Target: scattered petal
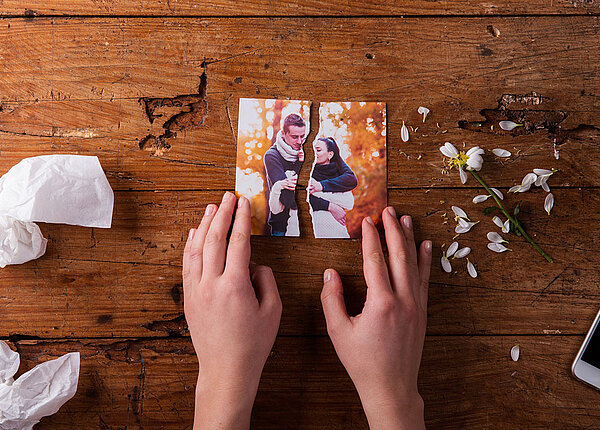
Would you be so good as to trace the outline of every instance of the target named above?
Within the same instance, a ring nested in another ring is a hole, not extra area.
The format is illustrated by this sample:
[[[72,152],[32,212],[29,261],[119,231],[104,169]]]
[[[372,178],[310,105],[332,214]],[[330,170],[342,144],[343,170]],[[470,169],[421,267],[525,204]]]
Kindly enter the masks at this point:
[[[465,171],[461,168],[460,170],[459,168],[459,173],[462,185],[463,183],[464,185],[467,181],[467,175]]]
[[[522,189],[521,185],[516,185],[512,187],[508,190],[509,194],[511,192],[515,193],[517,192],[521,192],[520,190]]]
[[[459,245],[458,242],[454,241],[448,248],[446,252],[447,257],[451,257],[457,250]]]
[[[403,142],[407,142],[409,139],[409,134],[408,129],[403,120],[401,131],[401,137]]]
[[[500,128],[506,131],[510,131],[517,127],[522,126],[522,124],[518,124],[512,121],[500,121],[499,124]]]
[[[473,264],[467,258],[467,270],[469,274],[472,278],[476,278],[478,275],[478,274]]]
[[[485,201],[490,197],[492,197],[489,195],[479,195],[473,198],[473,203],[480,203]]]
[[[504,223],[502,228],[502,232],[504,233],[508,233],[510,230],[510,221],[508,218]]]
[[[430,111],[428,108],[421,106],[418,109],[418,113],[423,115],[423,123],[425,122],[426,118]]]
[[[503,195],[501,191],[495,188],[489,188],[500,198],[498,199],[502,200],[504,199]]]
[[[468,220],[469,220],[469,218],[465,211],[461,209],[462,208],[455,206],[451,206],[452,210],[455,214],[457,216],[460,218],[464,218]]]
[[[470,232],[470,227],[465,227],[458,225],[455,228],[455,233],[459,234],[463,234],[468,232],[469,230]]]
[[[544,208],[548,214],[549,216],[550,214],[550,212],[553,207],[554,203],[554,197],[552,193],[548,193],[545,200],[544,207]]]
[[[466,233],[466,232],[470,231],[471,228],[479,222],[480,221],[474,222],[468,222],[461,218],[459,219],[459,223],[455,228],[455,233],[460,234]]]
[[[447,257],[444,254],[441,259],[441,263],[442,267],[445,272],[449,273],[453,270],[452,269],[451,265]]]
[[[518,361],[519,359],[520,353],[520,349],[519,345],[516,345],[512,347],[510,352],[511,358],[514,362]]]
[[[508,243],[507,241],[503,239],[503,237],[499,234],[495,232],[488,232],[487,235],[488,240],[490,240],[490,242],[497,243]]]
[[[533,169],[533,173],[534,173],[539,176],[549,176],[553,174],[554,173],[550,170],[544,169]]]
[[[537,179],[537,175],[534,173],[528,173],[523,179],[521,185],[522,188],[529,187],[533,184],[534,184]]]
[[[542,189],[547,192],[550,193],[550,189],[546,181],[543,181],[541,184]]]
[[[511,152],[508,151],[500,148],[497,148],[492,150],[493,154],[499,157],[506,158],[511,156],[512,155]]]
[[[503,227],[503,223],[501,219],[497,216],[494,216],[492,219],[493,223],[499,227],[501,228]]]
[[[454,255],[454,258],[461,258],[465,257],[470,253],[471,249],[472,248],[466,247],[459,249]]]
[[[493,242],[487,244],[488,249],[489,249],[495,252],[500,253],[510,250],[503,245],[498,243],[493,243]]]

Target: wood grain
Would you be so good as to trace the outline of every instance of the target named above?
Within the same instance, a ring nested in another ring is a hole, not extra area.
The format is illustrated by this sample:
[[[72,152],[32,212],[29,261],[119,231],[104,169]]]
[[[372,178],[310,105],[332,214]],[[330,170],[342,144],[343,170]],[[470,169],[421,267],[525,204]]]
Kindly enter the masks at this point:
[[[503,15],[526,14],[538,15],[545,14],[591,14],[600,12],[598,5],[594,1],[576,0],[558,0],[551,2],[536,0],[525,2],[506,0],[472,0],[468,1],[450,0],[434,2],[423,0],[412,1],[370,0],[325,1],[319,0],[302,1],[272,2],[265,0],[252,0],[241,3],[230,0],[215,0],[199,3],[192,0],[177,0],[139,1],[129,0],[99,1],[70,0],[50,3],[39,0],[4,0],[0,6],[0,15],[35,17],[41,15],[102,15],[106,16],[123,15],[162,16],[256,16],[355,15],[377,16],[386,15]]]
[[[428,428],[522,428],[524,423],[535,423],[536,427],[553,429],[594,427],[600,417],[597,408],[597,392],[578,383],[569,374],[570,361],[582,340],[582,336],[464,336],[442,337],[431,336],[426,338],[419,383],[425,402]],[[198,370],[196,358],[190,341],[185,339],[129,340],[99,340],[73,341],[20,341],[15,345],[22,358],[21,371],[72,350],[80,351],[82,358],[80,385],[76,396],[52,417],[44,418],[38,428],[66,429],[75,428],[191,428],[194,388]],[[289,428],[294,429],[366,429],[367,425],[351,382],[335,354],[328,337],[279,337],[267,362],[254,409],[252,428],[267,429]],[[510,360],[510,348],[516,344],[520,344],[521,354],[518,363]]]

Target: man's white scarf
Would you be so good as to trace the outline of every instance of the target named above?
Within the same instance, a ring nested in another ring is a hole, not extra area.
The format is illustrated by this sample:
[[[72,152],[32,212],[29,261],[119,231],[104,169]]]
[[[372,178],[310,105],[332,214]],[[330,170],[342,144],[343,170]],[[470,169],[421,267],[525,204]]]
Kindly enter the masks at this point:
[[[285,142],[282,136],[282,131],[280,130],[277,134],[275,145],[277,149],[280,154],[286,161],[290,162],[294,162],[298,161],[299,153],[303,150],[295,150],[289,145]]]

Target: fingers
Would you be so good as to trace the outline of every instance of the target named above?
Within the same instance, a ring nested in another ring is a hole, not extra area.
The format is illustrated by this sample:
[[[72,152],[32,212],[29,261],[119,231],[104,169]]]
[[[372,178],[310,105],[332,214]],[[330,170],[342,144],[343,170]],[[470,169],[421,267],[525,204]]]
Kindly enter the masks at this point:
[[[278,309],[280,314],[282,305],[280,297],[274,276],[271,268],[264,266],[256,266],[252,265],[250,269],[252,283],[255,289],[258,300],[261,308],[272,310],[273,308]]]
[[[246,274],[250,262],[251,250],[250,240],[251,230],[251,213],[249,200],[244,197],[240,197],[238,201],[238,207],[236,212],[235,219],[227,250],[226,266],[225,270],[228,271],[239,269],[244,269]]]
[[[183,282],[184,298],[188,296],[192,284],[192,280],[190,279],[191,271],[191,258],[190,256],[191,252],[191,248],[195,229],[190,229],[184,250],[183,257],[183,265],[182,274]]]
[[[338,273],[333,269],[327,269],[324,273],[324,283],[321,295],[321,300],[329,334],[335,332],[351,323],[345,304],[344,300],[342,283]]]
[[[370,290],[380,292],[387,292],[391,291],[391,287],[386,264],[377,230],[373,221],[369,216],[362,221],[362,238],[363,266],[364,274],[367,286]]]
[[[203,260],[203,248],[207,232],[217,210],[216,205],[210,203],[206,208],[200,224],[196,230],[195,228],[191,242],[188,237],[189,247],[186,243],[186,248],[189,252],[184,251],[184,288],[186,285],[186,280],[189,280],[193,285],[201,280]]]
[[[404,216],[399,223],[394,208],[389,207],[384,210],[382,215],[385,231],[386,241],[389,253],[389,264],[393,290],[398,294],[403,295],[409,295],[415,299],[417,293],[412,289],[418,275],[417,270],[416,249],[414,243],[414,237],[412,231],[412,221],[410,216]]]
[[[225,262],[227,243],[227,236],[235,207],[236,199],[234,195],[230,192],[226,192],[218,209],[212,220],[204,241],[202,260],[203,258],[202,276],[214,277],[219,276],[223,273]]]
[[[420,298],[420,302],[423,309],[427,308],[429,282],[432,254],[432,242],[428,240],[421,242],[421,244],[418,255],[418,267],[420,279],[420,285],[418,297]]]

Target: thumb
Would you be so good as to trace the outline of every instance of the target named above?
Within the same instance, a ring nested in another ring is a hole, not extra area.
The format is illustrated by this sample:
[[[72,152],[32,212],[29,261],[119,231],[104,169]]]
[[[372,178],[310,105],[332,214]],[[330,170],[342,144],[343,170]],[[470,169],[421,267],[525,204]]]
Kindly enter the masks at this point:
[[[327,325],[328,332],[331,336],[332,331],[336,331],[342,329],[350,323],[350,319],[345,306],[342,283],[339,275],[335,269],[327,269],[324,273],[324,283],[321,295],[321,300]]]
[[[279,312],[281,312],[282,305],[276,282],[272,271],[270,267],[251,264],[250,267],[250,276],[261,308],[265,307],[270,309],[279,308]]]

